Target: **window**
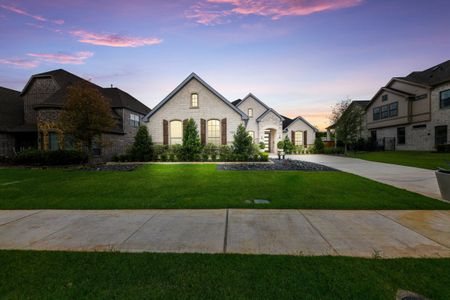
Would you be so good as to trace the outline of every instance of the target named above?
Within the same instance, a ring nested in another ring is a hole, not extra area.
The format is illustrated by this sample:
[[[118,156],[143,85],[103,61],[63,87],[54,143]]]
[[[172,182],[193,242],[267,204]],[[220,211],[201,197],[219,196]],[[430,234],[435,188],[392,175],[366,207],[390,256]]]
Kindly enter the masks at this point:
[[[420,129],[425,128],[428,126],[425,124],[421,124],[417,125],[415,125],[414,124],[413,129]]]
[[[249,131],[248,133],[249,135],[252,139],[253,142],[255,138],[255,134],[254,131]]]
[[[447,135],[448,127],[446,126],[436,126],[435,129],[435,143],[436,145],[440,145],[447,144]]]
[[[295,134],[295,146],[302,146],[303,144],[303,131],[296,131]]]
[[[404,145],[405,143],[405,127],[400,127],[398,128],[397,129],[397,141],[398,145]]]
[[[178,144],[182,144],[183,127],[182,122],[178,120],[175,120],[170,122],[170,144],[173,145]]]
[[[381,108],[379,107],[375,107],[373,110],[373,120],[379,120],[381,117]]]
[[[389,106],[387,105],[385,105],[381,107],[381,119],[384,119],[389,117]]]
[[[199,107],[198,98],[198,94],[196,93],[192,93],[191,96],[191,108],[197,108]]]
[[[49,135],[49,150],[51,151],[55,151],[59,150],[58,137],[58,136],[56,132],[50,132]]]
[[[216,145],[220,145],[220,137],[221,139],[220,132],[220,124],[219,120],[209,120],[207,123],[207,143],[215,144]]]
[[[140,123],[140,119],[139,115],[134,114],[130,114],[130,126],[133,127],[139,127]]]
[[[447,91],[442,91],[440,94],[440,108],[450,108],[450,90],[445,90]]]
[[[389,117],[394,117],[398,115],[398,102],[394,102],[389,105]]]
[[[250,108],[248,110],[248,115],[249,117],[253,117],[253,110],[254,109]]]
[[[388,99],[388,95],[386,94],[382,96],[382,101],[387,101]]]

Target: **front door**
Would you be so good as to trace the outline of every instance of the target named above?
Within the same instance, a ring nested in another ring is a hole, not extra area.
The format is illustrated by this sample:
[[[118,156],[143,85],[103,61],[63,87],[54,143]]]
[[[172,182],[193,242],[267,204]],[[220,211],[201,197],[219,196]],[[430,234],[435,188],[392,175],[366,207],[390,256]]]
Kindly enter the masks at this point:
[[[264,133],[264,142],[265,146],[264,151],[269,153],[272,152],[271,140],[271,130],[265,130]]]
[[[447,126],[436,126],[435,129],[435,145],[440,145],[447,144],[447,133],[448,129]]]

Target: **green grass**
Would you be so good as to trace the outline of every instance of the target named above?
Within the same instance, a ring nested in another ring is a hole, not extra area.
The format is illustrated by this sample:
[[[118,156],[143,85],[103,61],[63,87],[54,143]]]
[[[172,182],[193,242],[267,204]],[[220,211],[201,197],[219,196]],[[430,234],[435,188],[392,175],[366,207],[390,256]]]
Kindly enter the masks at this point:
[[[444,161],[450,161],[450,153],[438,153],[415,151],[388,151],[384,152],[373,152],[349,153],[348,156],[373,161],[395,164],[408,166],[428,169],[435,170],[439,167],[448,168],[450,167]]]
[[[12,168],[0,169],[0,209],[107,209],[176,208],[305,208],[328,209],[450,209],[449,204],[343,172],[249,171],[217,171],[215,165],[145,165],[132,172],[93,172],[65,169],[24,169]],[[246,204],[245,200],[266,199],[272,202],[267,205]]]
[[[450,299],[450,259],[395,259],[389,260],[340,257],[305,257],[273,256],[182,254],[154,254],[43,252],[0,251],[0,299],[217,299],[393,299],[398,289],[410,290],[432,299]]]

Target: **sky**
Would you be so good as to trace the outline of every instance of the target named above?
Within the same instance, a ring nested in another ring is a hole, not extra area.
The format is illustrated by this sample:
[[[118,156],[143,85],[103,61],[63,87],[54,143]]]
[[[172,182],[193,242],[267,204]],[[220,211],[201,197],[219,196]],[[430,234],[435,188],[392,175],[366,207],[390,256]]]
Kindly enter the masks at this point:
[[[394,76],[404,76],[413,71],[426,69],[450,59],[450,0],[225,0],[83,0],[79,1],[53,0],[26,1],[14,0],[0,0],[0,85],[21,91],[32,74],[62,68],[106,88],[112,85],[121,88],[152,108],[158,103],[191,73],[195,72],[230,101],[243,97],[250,92],[280,113],[289,117],[302,116],[321,130],[328,125],[332,105],[343,99],[368,100]]]

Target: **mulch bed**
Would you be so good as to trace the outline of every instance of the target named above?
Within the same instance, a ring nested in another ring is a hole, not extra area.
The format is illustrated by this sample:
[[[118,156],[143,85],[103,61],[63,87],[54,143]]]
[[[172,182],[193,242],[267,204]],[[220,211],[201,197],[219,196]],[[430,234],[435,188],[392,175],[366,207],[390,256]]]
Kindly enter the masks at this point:
[[[237,164],[226,165],[220,164],[217,165],[217,170],[247,171],[338,171],[338,170],[322,165],[314,163],[296,160],[292,160],[288,159],[284,160],[271,159],[272,164],[259,164],[255,163]]]

